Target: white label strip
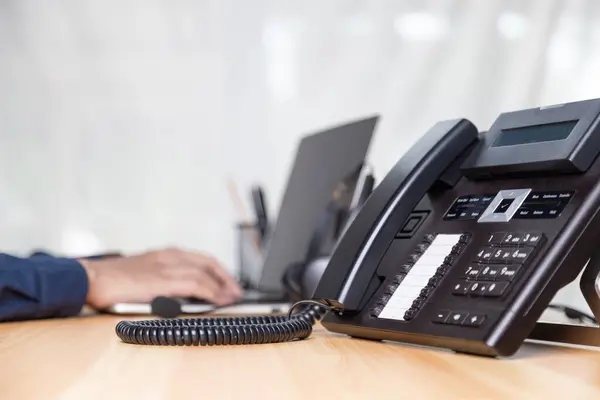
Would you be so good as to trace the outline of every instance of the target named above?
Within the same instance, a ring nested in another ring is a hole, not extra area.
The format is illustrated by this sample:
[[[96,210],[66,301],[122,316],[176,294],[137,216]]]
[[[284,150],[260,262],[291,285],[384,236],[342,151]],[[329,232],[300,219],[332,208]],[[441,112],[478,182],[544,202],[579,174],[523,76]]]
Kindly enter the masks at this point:
[[[434,240],[411,269],[395,291],[379,315],[380,318],[404,320],[404,314],[411,306],[422,290],[427,284],[432,276],[436,273],[438,267],[441,266],[447,256],[451,253],[452,247],[458,243],[461,236],[460,234],[438,234]]]

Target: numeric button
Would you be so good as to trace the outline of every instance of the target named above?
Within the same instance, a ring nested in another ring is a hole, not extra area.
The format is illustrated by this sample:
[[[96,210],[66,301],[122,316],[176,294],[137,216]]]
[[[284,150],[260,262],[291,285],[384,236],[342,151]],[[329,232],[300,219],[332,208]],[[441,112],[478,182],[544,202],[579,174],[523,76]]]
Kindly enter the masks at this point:
[[[479,296],[486,292],[489,284],[488,283],[480,282],[473,282],[469,287],[467,292],[470,296],[471,295]]]
[[[524,263],[532,252],[534,248],[530,248],[524,247],[526,248],[522,248],[512,249],[509,261],[512,262]]]
[[[489,263],[494,253],[495,249],[491,247],[485,247],[479,251],[476,256],[476,261],[483,263]]]
[[[505,251],[504,249],[498,248],[493,253],[491,257],[491,261],[495,263],[504,261],[503,255]]]
[[[490,265],[484,267],[479,274],[478,276],[478,280],[491,281],[495,280],[500,271],[502,267],[500,266],[494,265]]]
[[[483,266],[478,264],[472,264],[466,268],[464,272],[463,277],[467,279],[475,280],[481,272],[483,268]]]
[[[462,281],[455,283],[452,288],[452,293],[455,295],[466,295],[469,287],[469,283]]]
[[[509,283],[507,282],[494,282],[487,285],[487,286],[483,291],[482,289],[481,295],[487,297],[498,297],[502,296],[508,287]]]
[[[503,241],[503,244],[508,245],[519,245],[522,243],[523,235],[520,233],[508,233],[505,237]]]
[[[523,235],[522,244],[524,245],[531,246],[535,246],[542,240],[543,236],[543,234],[538,232],[531,232],[529,233],[524,233]]]
[[[488,237],[487,244],[492,245],[499,245],[503,243],[504,238],[507,234],[504,232],[498,232],[494,233],[491,233]]]
[[[521,267],[518,265],[510,265],[506,266],[501,266],[496,278],[497,281],[503,281],[508,282],[512,281],[518,272]]]

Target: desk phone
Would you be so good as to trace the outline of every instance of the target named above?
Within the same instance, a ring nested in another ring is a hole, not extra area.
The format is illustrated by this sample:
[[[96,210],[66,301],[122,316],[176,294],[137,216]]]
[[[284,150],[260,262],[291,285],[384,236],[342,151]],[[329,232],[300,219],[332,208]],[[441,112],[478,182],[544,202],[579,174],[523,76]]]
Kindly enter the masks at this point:
[[[287,316],[275,316],[122,322],[117,325],[117,335],[128,343],[198,345],[268,343],[309,337],[314,321],[321,319],[325,329],[358,338],[397,341],[487,356],[508,356],[514,354],[527,338],[533,338],[600,345],[596,327],[581,327],[577,332],[537,321],[558,290],[574,280],[588,264],[579,285],[597,320],[600,313],[600,258],[596,253],[600,236],[600,159],[600,98],[565,104],[501,113],[487,131],[480,132],[472,122],[462,119],[439,121],[403,156],[374,190],[340,239],[311,299],[303,302],[301,311]]]

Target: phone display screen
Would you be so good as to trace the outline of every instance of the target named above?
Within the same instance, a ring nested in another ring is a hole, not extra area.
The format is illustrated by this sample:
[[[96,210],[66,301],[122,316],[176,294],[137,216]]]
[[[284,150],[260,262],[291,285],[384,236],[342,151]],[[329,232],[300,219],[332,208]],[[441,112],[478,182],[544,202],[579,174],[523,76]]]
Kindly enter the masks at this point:
[[[569,136],[578,121],[575,120],[557,123],[531,126],[507,129],[502,130],[491,147],[499,147],[519,145],[564,140]]]

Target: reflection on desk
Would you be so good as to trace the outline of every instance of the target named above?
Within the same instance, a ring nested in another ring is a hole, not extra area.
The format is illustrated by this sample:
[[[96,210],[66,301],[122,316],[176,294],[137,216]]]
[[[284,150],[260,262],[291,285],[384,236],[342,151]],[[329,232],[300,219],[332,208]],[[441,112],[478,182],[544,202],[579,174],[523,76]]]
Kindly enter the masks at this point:
[[[5,399],[178,399],[310,399],[315,398],[338,399],[410,398],[421,399],[538,399],[559,398],[600,399],[600,351],[586,350],[528,343],[513,358],[502,360],[485,358],[398,344],[366,341],[328,333],[318,325],[309,339],[293,343],[223,347],[159,347],[127,345],[120,342],[113,331],[120,318],[103,315],[77,318],[0,324],[0,356],[2,360],[2,372],[0,376],[0,398]]]

